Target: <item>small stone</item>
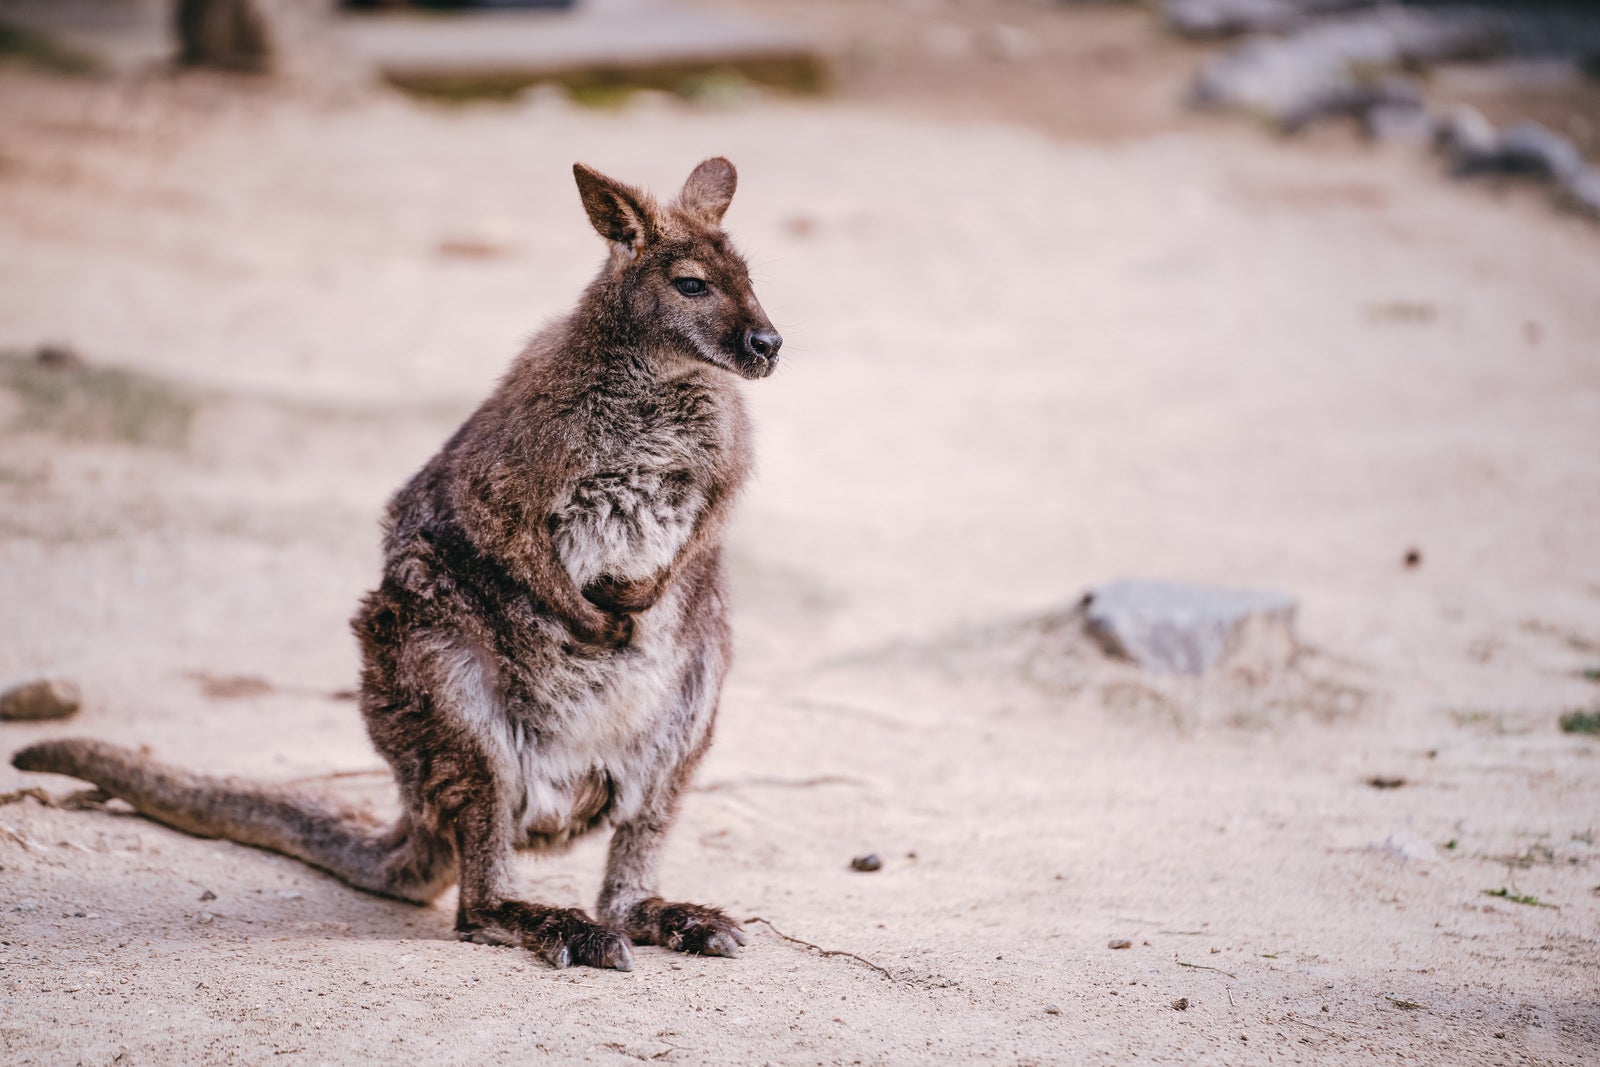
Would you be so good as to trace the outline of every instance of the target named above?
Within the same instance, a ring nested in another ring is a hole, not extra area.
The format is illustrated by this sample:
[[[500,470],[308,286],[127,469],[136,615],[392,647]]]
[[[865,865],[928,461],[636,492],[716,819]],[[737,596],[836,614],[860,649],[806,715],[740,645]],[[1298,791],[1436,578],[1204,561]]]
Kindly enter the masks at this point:
[[[67,344],[55,343],[44,343],[35,350],[35,361],[41,365],[61,369],[78,369],[84,366],[85,362],[77,350]]]
[[[80,709],[82,699],[80,690],[74,683],[60,679],[40,679],[13,687],[0,694],[0,720],[17,721],[35,721],[65,719]]]
[[[1401,788],[1408,784],[1407,779],[1401,776],[1376,775],[1366,779],[1366,784],[1372,788],[1382,790],[1391,790]]]
[[[206,889],[198,899],[202,902],[207,902],[217,899],[217,895],[212,890]]]
[[[202,911],[196,918],[196,923],[200,925],[209,925],[214,922],[215,916],[208,911]]]
[[[1061,1010],[1059,1006],[1052,1004],[1044,1006],[1044,1013],[1051,1015],[1061,1015]]]
[[[881,869],[882,865],[880,858],[875,854],[869,854],[851,859],[850,869],[860,872],[875,872]]]
[[[1414,569],[1420,566],[1422,562],[1422,553],[1420,549],[1412,546],[1405,551],[1402,561],[1404,566],[1409,569]]]
[[[1222,588],[1161,581],[1122,579],[1090,590],[1083,613],[1089,632],[1108,652],[1130,659],[1155,673],[1199,675],[1226,661],[1247,661],[1251,666],[1268,668],[1285,665],[1298,647],[1294,631],[1296,600],[1280,593]]]
[[[1108,942],[1108,949],[1117,950],[1129,949],[1133,946],[1131,940],[1125,939],[1113,939]]]
[[[1178,1011],[1187,1011],[1190,1003],[1187,997],[1181,997],[1171,1001],[1171,1009]]]

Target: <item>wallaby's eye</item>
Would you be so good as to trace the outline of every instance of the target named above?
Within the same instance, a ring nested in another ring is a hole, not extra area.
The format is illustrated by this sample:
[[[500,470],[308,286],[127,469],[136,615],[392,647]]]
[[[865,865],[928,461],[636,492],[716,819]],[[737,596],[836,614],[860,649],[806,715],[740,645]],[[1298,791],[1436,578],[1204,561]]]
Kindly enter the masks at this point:
[[[673,283],[680,293],[686,296],[696,296],[703,295],[707,290],[706,283],[701,279],[689,277],[675,278]]]

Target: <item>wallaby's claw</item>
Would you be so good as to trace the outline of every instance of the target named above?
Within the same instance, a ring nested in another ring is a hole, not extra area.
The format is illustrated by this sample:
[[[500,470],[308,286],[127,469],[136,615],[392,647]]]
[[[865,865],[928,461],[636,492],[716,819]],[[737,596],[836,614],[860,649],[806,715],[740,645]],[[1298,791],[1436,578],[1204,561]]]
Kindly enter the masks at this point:
[[[747,940],[739,925],[715,908],[685,903],[662,905],[656,922],[657,930],[650,940],[672,950],[693,954],[736,958],[740,948]]]
[[[632,953],[624,936],[616,933],[615,940],[607,949],[602,959],[596,966],[611,968],[625,972],[631,971],[634,965]]]
[[[729,933],[719,933],[707,938],[701,951],[703,955],[731,958],[737,958],[739,954],[739,942]]]

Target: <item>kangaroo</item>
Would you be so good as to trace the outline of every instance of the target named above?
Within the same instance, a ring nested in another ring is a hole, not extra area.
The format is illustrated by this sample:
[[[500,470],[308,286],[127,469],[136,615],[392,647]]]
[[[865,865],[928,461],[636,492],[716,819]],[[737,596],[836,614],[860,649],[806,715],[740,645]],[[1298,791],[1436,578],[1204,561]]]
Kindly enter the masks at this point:
[[[371,741],[393,769],[404,813],[385,831],[299,791],[181,771],[114,744],[82,739],[43,741],[14,754],[15,767],[86,779],[153,819],[199,836],[223,838],[293,856],[362,890],[424,904],[459,882],[456,930],[463,940],[525,947],[552,964],[632,969],[630,942],[731,958],[746,941],[740,926],[714,907],[665,901],[657,890],[659,858],[687,782],[709,745],[731,650],[722,538],[732,505],[751,468],[750,427],[736,378],[763,379],[776,369],[782,342],[753,293],[746,265],[720,227],[737,182],[732,163],[717,157],[699,164],[670,205],[577,163],[573,171],[587,216],[609,245],[609,256],[572,313],[536,335],[486,401],[388,505],[381,584],[362,601],[351,623],[362,648],[361,709]],[[585,912],[523,900],[514,887],[511,860],[518,849],[551,850],[602,826],[614,827],[595,921]]]

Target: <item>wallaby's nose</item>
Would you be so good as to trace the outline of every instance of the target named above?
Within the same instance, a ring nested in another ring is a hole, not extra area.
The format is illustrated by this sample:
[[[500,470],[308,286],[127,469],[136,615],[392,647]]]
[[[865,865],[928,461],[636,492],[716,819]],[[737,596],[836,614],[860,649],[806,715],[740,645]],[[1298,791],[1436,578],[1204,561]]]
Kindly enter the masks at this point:
[[[776,358],[782,343],[782,337],[774,330],[769,328],[760,330],[748,330],[745,335],[745,348],[748,353],[757,357],[771,360]]]

